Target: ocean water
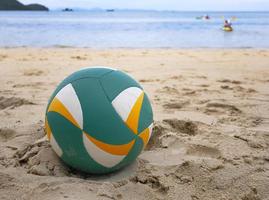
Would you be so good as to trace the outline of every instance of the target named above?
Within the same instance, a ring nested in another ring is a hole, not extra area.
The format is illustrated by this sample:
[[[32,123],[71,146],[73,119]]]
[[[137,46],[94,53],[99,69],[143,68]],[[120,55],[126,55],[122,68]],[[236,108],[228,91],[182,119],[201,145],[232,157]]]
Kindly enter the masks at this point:
[[[95,11],[59,12],[61,11],[39,12],[0,12],[0,47],[12,47],[29,46],[40,47],[63,46],[85,47],[96,48],[269,48],[269,12],[207,12],[211,16],[211,20],[197,20],[196,17],[206,14],[201,12],[144,11],[130,11],[126,10],[118,11],[113,12]],[[234,32],[225,32],[221,29],[223,21],[223,15],[227,18],[236,17],[233,22]]]

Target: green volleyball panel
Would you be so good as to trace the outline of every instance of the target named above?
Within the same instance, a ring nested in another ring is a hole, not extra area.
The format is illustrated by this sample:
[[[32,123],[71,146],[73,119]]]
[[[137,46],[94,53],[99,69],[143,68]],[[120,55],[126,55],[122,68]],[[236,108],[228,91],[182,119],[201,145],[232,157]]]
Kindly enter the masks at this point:
[[[101,67],[88,67],[90,68],[86,68],[76,71],[78,72],[75,72],[66,78],[61,82],[53,93],[50,98],[49,103],[50,105],[50,103],[54,97],[62,88],[76,80],[86,78],[99,78],[105,75],[110,73],[110,72],[114,71],[114,69]]]
[[[133,133],[120,118],[108,100],[98,80],[90,78],[84,78],[86,79],[81,79],[74,82],[72,84],[76,92],[80,102],[83,112],[83,130],[88,133],[93,137],[98,140],[102,141],[105,143],[117,145],[129,143],[131,141],[136,137]]]
[[[148,98],[146,94],[145,93],[142,105],[140,112],[138,127],[138,132],[140,133],[145,129],[150,126],[153,122],[153,114],[149,99]]]
[[[135,87],[142,88],[136,81],[125,73],[120,71],[114,71],[112,72],[107,74],[100,78],[101,83],[104,90],[106,94],[110,101],[111,101],[119,94],[124,90],[130,87]]]
[[[80,170],[85,172],[94,173],[92,172],[99,173],[104,173],[110,171],[109,169],[99,164],[92,159],[87,152],[84,146],[82,134],[83,134],[82,130],[81,130],[75,126],[68,120],[59,114],[55,112],[48,112],[47,115],[48,122],[51,128],[52,134],[60,148],[62,152],[61,159],[66,163],[72,167]]]

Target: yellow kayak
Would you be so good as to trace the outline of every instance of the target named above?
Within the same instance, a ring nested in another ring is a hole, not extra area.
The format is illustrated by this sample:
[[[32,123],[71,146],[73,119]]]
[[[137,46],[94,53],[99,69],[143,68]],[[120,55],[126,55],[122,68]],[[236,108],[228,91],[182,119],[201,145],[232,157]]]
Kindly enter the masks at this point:
[[[233,31],[233,28],[231,27],[223,27],[223,31],[229,32]]]

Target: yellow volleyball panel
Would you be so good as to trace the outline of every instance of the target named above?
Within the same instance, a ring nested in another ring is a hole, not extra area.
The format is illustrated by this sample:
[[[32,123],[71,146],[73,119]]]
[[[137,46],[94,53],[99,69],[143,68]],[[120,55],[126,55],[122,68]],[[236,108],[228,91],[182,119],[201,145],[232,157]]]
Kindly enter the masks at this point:
[[[135,142],[135,140],[134,140],[129,143],[121,145],[115,145],[107,144],[103,142],[99,141],[92,137],[88,134],[84,133],[89,140],[93,143],[99,148],[108,153],[115,155],[127,155],[133,146]]]
[[[153,125],[152,123],[151,125],[139,134],[139,136],[143,141],[144,145],[144,149],[145,148],[151,136]]]
[[[60,114],[67,119],[76,126],[79,127],[80,127],[69,111],[67,109],[62,103],[61,101],[60,101],[55,97],[52,101],[49,107],[48,112],[56,112]]]
[[[140,96],[139,96],[130,113],[127,119],[126,123],[129,128],[136,134],[138,133],[138,127],[140,112],[141,109],[144,96],[144,95],[143,91]]]

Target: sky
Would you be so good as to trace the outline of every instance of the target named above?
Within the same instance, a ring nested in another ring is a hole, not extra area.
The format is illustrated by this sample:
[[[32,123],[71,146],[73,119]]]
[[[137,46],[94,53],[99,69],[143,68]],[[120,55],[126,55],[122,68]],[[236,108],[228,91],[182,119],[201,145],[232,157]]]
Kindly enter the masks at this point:
[[[66,8],[66,7],[77,8],[89,9],[94,8],[102,8],[107,9],[107,8],[130,9],[142,9],[165,10],[193,11],[199,10],[202,11],[208,11],[212,10],[216,11],[220,10],[221,11],[260,11],[258,10],[269,11],[269,0],[18,0],[26,4],[35,3],[39,3],[45,5],[51,9]]]

